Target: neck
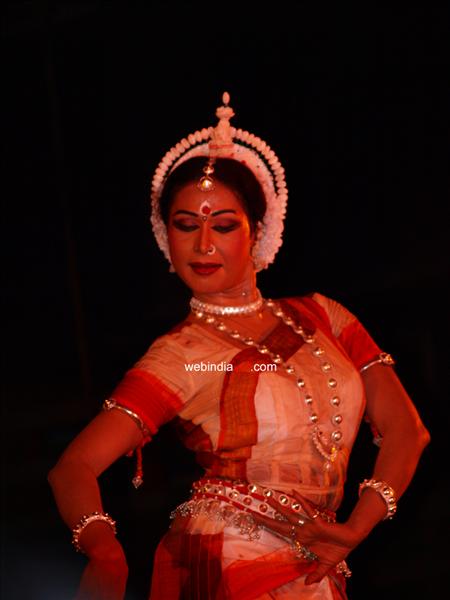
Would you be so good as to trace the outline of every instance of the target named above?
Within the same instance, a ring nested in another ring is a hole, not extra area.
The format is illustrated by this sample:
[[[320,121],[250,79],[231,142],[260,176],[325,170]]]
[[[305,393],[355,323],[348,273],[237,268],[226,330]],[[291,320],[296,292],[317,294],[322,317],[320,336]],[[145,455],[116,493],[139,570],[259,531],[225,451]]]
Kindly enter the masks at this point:
[[[218,292],[208,293],[198,293],[193,290],[193,296],[202,302],[219,305],[220,306],[237,306],[254,302],[259,298],[259,292],[256,283],[256,274],[251,280],[247,280],[240,283],[232,288]]]

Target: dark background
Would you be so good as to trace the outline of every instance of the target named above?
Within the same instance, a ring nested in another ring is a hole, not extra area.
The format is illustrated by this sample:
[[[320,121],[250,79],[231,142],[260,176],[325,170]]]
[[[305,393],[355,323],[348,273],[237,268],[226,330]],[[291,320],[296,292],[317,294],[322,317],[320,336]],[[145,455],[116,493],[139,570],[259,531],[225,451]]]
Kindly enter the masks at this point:
[[[3,215],[3,352],[2,599],[66,600],[74,593],[85,559],[72,551],[69,533],[59,519],[45,476],[69,441],[97,412],[103,399],[153,340],[186,315],[189,293],[168,269],[150,233],[148,196],[152,172],[165,151],[185,135],[215,122],[214,111],[226,89],[236,113],[233,123],[269,141],[285,167],[290,196],[284,244],[274,265],[259,276],[264,295],[278,297],[317,290],[338,300],[357,314],[381,346],[397,358],[397,370],[433,437],[394,521],[381,524],[348,560],[355,574],[349,584],[350,598],[432,598],[441,591],[448,561],[440,541],[449,539],[443,524],[448,505],[448,307],[449,251],[448,170],[449,32],[447,11],[424,1],[404,9],[364,2],[354,6],[276,2],[265,7],[255,2],[198,3],[150,2],[7,2],[3,23],[4,176]],[[102,478],[106,510],[116,517],[130,564],[128,600],[146,598],[154,547],[167,526],[170,510],[183,500],[197,472],[189,455],[182,451],[169,426],[144,451],[146,483],[136,492],[131,485],[134,461],[122,458]],[[352,457],[342,519],[355,501],[358,481],[370,474],[374,451],[364,424]]]

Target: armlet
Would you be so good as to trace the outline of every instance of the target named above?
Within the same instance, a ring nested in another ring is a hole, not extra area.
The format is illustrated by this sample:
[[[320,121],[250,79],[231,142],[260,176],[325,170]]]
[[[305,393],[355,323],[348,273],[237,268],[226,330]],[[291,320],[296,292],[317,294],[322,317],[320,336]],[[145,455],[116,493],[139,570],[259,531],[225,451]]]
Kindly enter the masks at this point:
[[[125,407],[119,404],[112,398],[105,400],[103,404],[103,410],[108,411],[113,409],[117,409],[126,414],[137,424],[145,438],[150,437],[150,432],[140,417],[136,413]]]
[[[381,352],[378,356],[378,357],[363,366],[360,370],[361,373],[365,371],[371,367],[376,364],[382,364],[386,366],[392,366],[395,364],[395,360],[393,359],[391,355],[385,352]]]

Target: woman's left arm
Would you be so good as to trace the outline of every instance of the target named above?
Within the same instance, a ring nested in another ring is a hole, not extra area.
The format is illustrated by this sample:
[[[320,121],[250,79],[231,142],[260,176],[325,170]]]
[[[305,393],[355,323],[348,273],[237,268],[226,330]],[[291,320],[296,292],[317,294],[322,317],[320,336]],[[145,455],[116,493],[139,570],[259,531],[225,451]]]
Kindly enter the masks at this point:
[[[362,373],[367,399],[366,413],[372,424],[382,437],[381,446],[375,464],[372,479],[384,482],[394,490],[396,501],[400,498],[410,483],[423,450],[430,440],[430,436],[406,391],[392,368],[381,364],[375,364]],[[307,577],[306,584],[318,583],[332,567],[365,539],[375,526],[387,516],[387,505],[380,493],[370,487],[365,487],[348,520],[341,524],[327,524],[318,519],[305,526],[301,532],[302,538],[319,557],[319,563],[315,571]]]
[[[380,450],[376,461],[372,478],[382,481],[394,489],[397,501],[406,489],[412,478],[423,450],[429,441],[430,437],[409,397],[392,368],[384,365],[374,365],[365,371],[362,375],[366,390],[367,402],[367,416],[383,438]],[[309,518],[299,527],[296,518],[292,519],[290,512],[281,508],[273,498],[267,502],[287,517],[287,523],[260,516],[256,518],[257,522],[278,533],[288,536],[295,532],[295,537],[316,554],[318,558],[317,568],[305,578],[307,584],[317,583],[353,550],[387,514],[387,505],[379,493],[369,486],[363,491],[346,523],[329,523],[315,517],[315,512],[308,502],[293,490],[293,494],[303,506]]]
[[[367,399],[367,416],[383,438],[375,465],[372,478],[386,482],[395,492],[397,501],[407,488],[412,478],[423,450],[430,440],[430,435],[421,420],[412,402],[393,369],[378,363],[362,373]],[[372,488],[366,487],[347,522],[361,540],[365,538],[377,523],[385,518],[387,506],[381,495]]]

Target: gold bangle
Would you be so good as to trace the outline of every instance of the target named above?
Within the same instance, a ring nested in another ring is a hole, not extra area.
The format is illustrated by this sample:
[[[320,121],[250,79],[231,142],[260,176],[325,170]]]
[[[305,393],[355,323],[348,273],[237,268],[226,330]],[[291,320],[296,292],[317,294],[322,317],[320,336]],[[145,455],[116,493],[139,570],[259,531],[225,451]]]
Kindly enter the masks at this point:
[[[139,416],[134,412],[127,408],[119,404],[112,398],[107,398],[103,403],[103,407],[102,407],[104,411],[109,411],[113,409],[117,409],[130,417],[137,425],[140,429],[145,438],[150,435],[150,431]]]
[[[395,365],[395,361],[391,355],[385,352],[381,352],[376,359],[373,360],[363,366],[360,370],[361,373],[368,369],[372,366],[376,364],[382,364],[386,366],[391,366]]]
[[[91,523],[95,521],[103,521],[107,523],[112,529],[115,536],[116,534],[116,522],[106,513],[96,511],[88,515],[83,515],[79,522],[75,526],[72,530],[73,537],[72,538],[72,542],[77,552],[84,552],[81,547],[79,541],[80,536],[84,529]]]
[[[383,499],[386,504],[387,508],[387,513],[383,520],[392,519],[395,514],[397,510],[397,506],[396,497],[394,490],[385,482],[381,480],[371,479],[366,479],[359,485],[359,495],[360,497],[363,490],[369,487],[375,490]]]

